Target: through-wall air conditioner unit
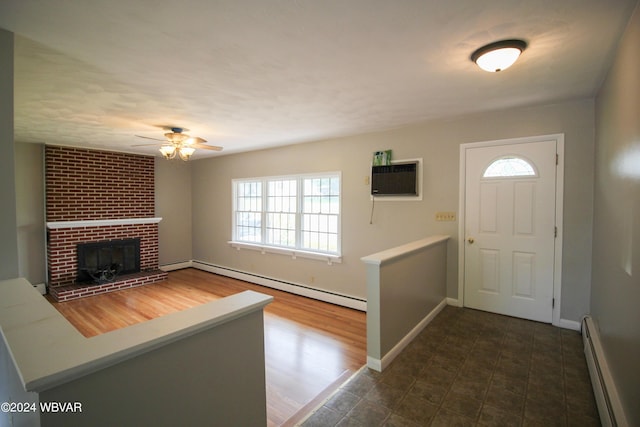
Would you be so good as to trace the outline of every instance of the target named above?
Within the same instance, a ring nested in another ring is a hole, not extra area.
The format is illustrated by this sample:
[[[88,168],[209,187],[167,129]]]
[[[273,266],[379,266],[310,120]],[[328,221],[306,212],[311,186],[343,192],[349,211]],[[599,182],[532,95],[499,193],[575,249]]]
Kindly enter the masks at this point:
[[[389,197],[399,196],[410,197],[419,197],[419,161],[401,161],[393,163],[389,165],[377,166],[372,166],[371,179],[371,195],[378,197],[382,196]]]

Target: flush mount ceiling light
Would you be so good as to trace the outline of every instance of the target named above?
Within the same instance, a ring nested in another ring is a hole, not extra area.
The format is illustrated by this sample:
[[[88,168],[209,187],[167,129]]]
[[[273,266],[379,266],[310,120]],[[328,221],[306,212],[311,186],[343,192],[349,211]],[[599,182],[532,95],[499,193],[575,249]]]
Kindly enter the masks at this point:
[[[520,55],[527,47],[527,43],[522,40],[514,39],[512,40],[502,40],[483,46],[472,53],[471,60],[484,70],[490,72],[499,72],[513,65]]]

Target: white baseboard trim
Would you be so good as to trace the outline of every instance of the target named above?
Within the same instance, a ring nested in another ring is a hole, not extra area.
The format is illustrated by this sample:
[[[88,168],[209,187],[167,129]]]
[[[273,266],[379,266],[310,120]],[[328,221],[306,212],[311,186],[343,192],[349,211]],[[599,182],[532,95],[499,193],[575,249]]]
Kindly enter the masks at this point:
[[[367,356],[367,366],[371,369],[382,372],[421,331],[431,322],[440,311],[442,311],[447,304],[447,299],[445,298],[429,313],[404,337],[386,354],[381,359],[377,359]]]
[[[460,305],[460,300],[453,298],[446,297],[446,304],[452,306],[458,307],[462,307],[461,303]]]
[[[351,297],[341,295],[292,283],[253,274],[194,260],[191,266],[198,269],[209,272],[242,280],[271,288],[314,299],[346,307],[366,312],[366,301]]]
[[[161,265],[160,270],[167,272],[181,269],[188,268],[193,266],[193,262],[192,261],[188,261],[184,262]]]
[[[576,331],[580,331],[581,329],[581,324],[580,322],[564,319],[561,318],[557,326],[561,328],[574,330]]]
[[[46,286],[44,283],[39,283],[41,284],[36,284],[32,286],[42,295],[45,295],[47,291]]]
[[[367,367],[378,372],[382,372],[383,368],[382,365],[382,361],[379,359],[374,358],[370,356],[367,356]]]

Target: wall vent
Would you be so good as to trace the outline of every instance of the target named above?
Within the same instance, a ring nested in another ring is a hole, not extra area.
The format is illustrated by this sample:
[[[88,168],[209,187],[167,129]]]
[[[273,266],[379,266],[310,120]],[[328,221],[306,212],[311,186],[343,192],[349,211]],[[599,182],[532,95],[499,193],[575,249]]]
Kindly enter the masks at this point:
[[[415,197],[419,195],[418,184],[418,168],[419,164],[416,160],[410,162],[394,163],[390,165],[378,166],[372,166],[371,179],[371,195],[376,196],[411,196]]]

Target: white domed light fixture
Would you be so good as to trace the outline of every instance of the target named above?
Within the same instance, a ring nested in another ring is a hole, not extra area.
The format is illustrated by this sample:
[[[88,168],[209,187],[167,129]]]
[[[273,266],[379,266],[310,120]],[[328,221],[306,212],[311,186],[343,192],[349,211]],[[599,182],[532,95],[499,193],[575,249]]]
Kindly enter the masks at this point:
[[[522,52],[526,49],[527,45],[525,41],[517,39],[502,40],[483,46],[472,53],[471,60],[484,70],[490,72],[498,72],[506,69],[515,63]]]

